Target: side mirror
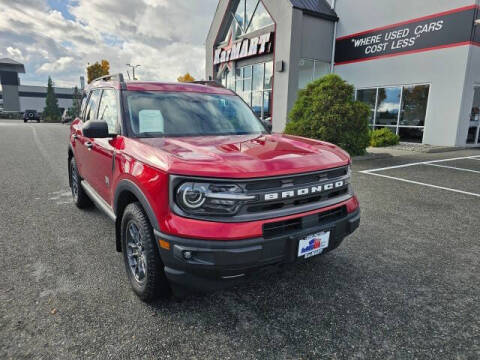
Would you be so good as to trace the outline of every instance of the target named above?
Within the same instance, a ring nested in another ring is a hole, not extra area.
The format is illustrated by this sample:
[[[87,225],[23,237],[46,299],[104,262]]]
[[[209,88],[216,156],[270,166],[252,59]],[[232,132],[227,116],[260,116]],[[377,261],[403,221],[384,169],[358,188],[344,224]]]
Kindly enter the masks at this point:
[[[109,131],[107,123],[103,121],[88,121],[88,122],[84,124],[82,128],[82,132],[85,137],[92,138],[107,138],[112,136],[109,133]]]

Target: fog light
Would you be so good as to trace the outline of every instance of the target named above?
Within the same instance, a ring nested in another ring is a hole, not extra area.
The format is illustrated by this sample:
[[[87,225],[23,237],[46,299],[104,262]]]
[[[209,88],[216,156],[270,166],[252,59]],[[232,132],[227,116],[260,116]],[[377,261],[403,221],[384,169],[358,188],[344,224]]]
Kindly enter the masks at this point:
[[[183,254],[184,258],[187,260],[191,259],[192,257],[192,252],[190,251],[184,251]]]

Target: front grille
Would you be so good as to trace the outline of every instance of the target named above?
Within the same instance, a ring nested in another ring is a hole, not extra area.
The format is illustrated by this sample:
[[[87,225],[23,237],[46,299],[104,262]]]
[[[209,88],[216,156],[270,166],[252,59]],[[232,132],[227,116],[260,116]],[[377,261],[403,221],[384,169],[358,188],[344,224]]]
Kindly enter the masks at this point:
[[[306,230],[310,228],[323,226],[341,219],[347,215],[347,211],[346,206],[341,206],[341,207],[324,212],[316,214],[298,218],[276,222],[268,223],[263,225],[263,237],[267,239],[279,236],[286,236],[292,233],[302,230]]]
[[[346,167],[339,168],[307,174],[294,175],[268,179],[258,180],[254,180],[246,183],[245,188],[248,191],[259,191],[279,189],[290,185],[299,186],[313,183],[324,180],[331,180],[345,176],[348,174],[348,168]]]
[[[278,177],[270,179],[254,180],[248,181],[243,185],[248,195],[254,195],[257,197],[255,201],[248,202],[243,207],[240,212],[244,214],[250,214],[270,212],[278,210],[284,210],[310,204],[318,203],[348,194],[349,190],[348,167],[342,167],[313,173]],[[285,198],[279,197],[278,199],[270,200],[265,200],[265,194],[272,193],[280,193],[287,191],[302,189],[307,189],[312,186],[334,182],[338,180],[345,180],[344,186],[326,191],[311,193],[301,196],[294,196]]]

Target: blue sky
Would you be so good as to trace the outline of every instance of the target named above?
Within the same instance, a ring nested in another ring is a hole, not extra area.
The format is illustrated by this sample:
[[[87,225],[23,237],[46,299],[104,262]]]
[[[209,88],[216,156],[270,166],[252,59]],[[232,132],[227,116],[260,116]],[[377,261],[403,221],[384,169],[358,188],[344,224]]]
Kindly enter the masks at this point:
[[[204,77],[205,50],[204,43],[218,0],[14,0],[0,0],[0,57],[8,57],[25,64],[26,74],[21,75],[21,84],[44,85],[50,75],[57,86],[78,86],[80,76],[84,75],[87,64],[106,59],[111,63],[111,72],[127,72],[126,63],[142,64],[137,73],[140,79],[170,81],[187,71],[199,79]]]

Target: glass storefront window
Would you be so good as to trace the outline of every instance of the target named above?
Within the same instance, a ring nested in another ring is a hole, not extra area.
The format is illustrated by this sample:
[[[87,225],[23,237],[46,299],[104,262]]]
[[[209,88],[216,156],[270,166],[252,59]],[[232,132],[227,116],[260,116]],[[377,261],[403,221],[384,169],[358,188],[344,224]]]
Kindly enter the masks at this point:
[[[260,0],[240,0],[237,5],[237,6],[233,12],[234,17],[238,26],[237,27],[236,35],[238,36],[242,35],[261,29],[270,25],[274,24],[272,19],[268,13]]]
[[[252,103],[251,107],[255,114],[259,117],[263,116],[262,115],[263,96],[263,92],[261,91],[256,91],[252,93]]]
[[[270,91],[266,91],[264,92],[263,113],[263,118],[265,119],[271,117],[272,101],[272,92]]]
[[[301,59],[299,63],[299,79],[298,83],[299,89],[303,89],[311,82],[322,77],[330,72],[330,64],[326,62],[318,61],[320,60],[305,59]]]
[[[313,79],[314,64],[314,60],[302,59],[301,59],[299,63],[298,72],[299,79],[298,82],[299,89],[302,89],[306,87],[308,83],[310,83]]]
[[[474,93],[472,107],[470,114],[470,125],[469,130],[467,136],[467,144],[480,144],[480,86],[476,86],[474,89]]]
[[[330,63],[326,62],[319,61],[315,61],[315,63],[313,79],[314,80],[318,79],[330,73]]]
[[[257,116],[264,119],[271,116],[271,90],[273,78],[273,62],[269,62],[265,63],[260,63],[235,69],[236,78],[231,82],[235,81],[237,94],[243,98],[246,103],[250,106]]]
[[[264,82],[264,65],[265,64],[261,63],[259,64],[255,64],[253,67],[253,75],[252,90],[263,90]]]
[[[424,126],[425,122],[426,112],[429,93],[429,85],[422,85],[420,86],[409,86],[403,87],[402,106],[400,118],[400,125],[411,126]]]
[[[269,62],[265,63],[265,74],[264,85],[264,89],[272,89],[273,73],[273,62]]]
[[[369,122],[372,126],[374,124],[374,120],[376,104],[377,89],[363,89],[357,91],[357,100],[365,103],[369,106],[371,111],[370,116]]]
[[[411,85],[400,87],[388,87],[376,88],[358,89],[356,93],[356,99],[365,103],[371,108],[370,125],[376,129],[387,127],[395,133],[399,135],[401,141],[410,142],[422,142],[430,87],[429,85]]]
[[[272,19],[265,8],[261,1],[260,1],[254,15],[251,20],[250,24],[247,30],[247,32],[252,32],[274,24]]]
[[[468,133],[467,135],[467,139],[466,143],[469,144],[475,144],[476,142],[477,131],[477,127],[469,127]]]
[[[400,137],[401,141],[415,143],[422,143],[424,131],[424,127],[411,128],[413,127],[399,127],[398,130],[398,134]]]
[[[392,87],[390,88],[378,88],[378,96],[376,118],[375,124],[382,125],[397,126],[399,110],[400,110],[401,87]]]

